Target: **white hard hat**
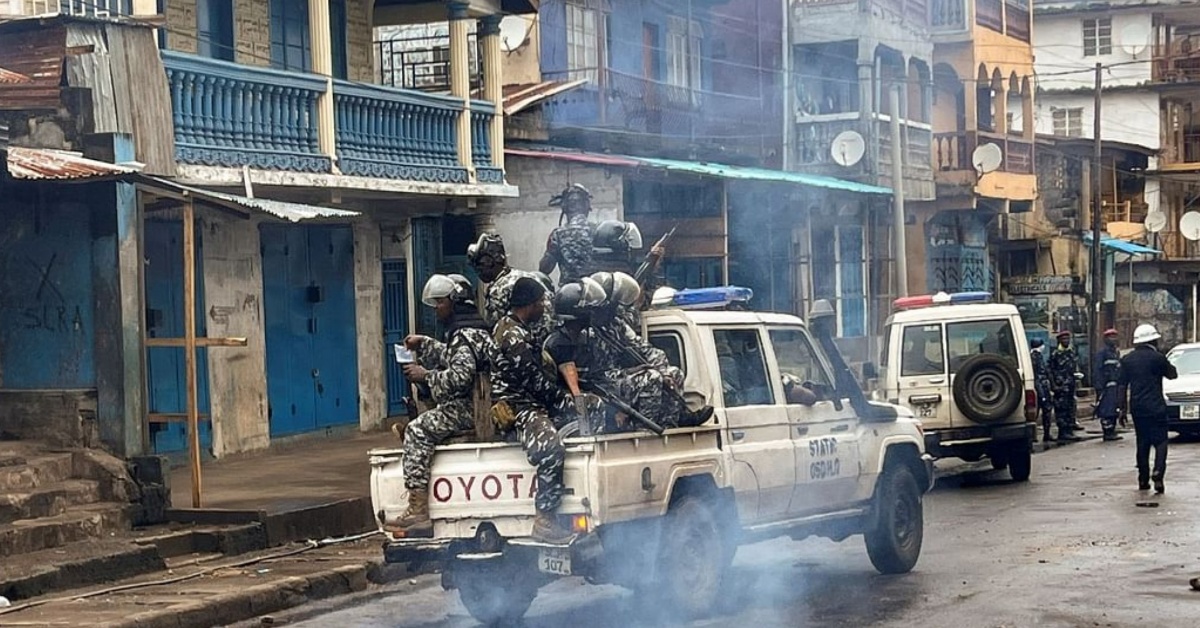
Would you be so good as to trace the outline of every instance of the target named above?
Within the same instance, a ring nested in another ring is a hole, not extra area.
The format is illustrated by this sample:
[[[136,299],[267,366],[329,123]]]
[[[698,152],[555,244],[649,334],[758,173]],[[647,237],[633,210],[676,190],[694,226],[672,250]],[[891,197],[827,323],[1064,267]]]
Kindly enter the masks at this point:
[[[424,286],[421,299],[424,304],[433,307],[437,305],[437,300],[443,298],[454,300],[460,300],[466,296],[466,290],[463,286],[447,275],[433,274]]]
[[[1141,324],[1135,329],[1133,337],[1133,344],[1142,344],[1151,342],[1160,339],[1161,335],[1153,325],[1149,324]]]

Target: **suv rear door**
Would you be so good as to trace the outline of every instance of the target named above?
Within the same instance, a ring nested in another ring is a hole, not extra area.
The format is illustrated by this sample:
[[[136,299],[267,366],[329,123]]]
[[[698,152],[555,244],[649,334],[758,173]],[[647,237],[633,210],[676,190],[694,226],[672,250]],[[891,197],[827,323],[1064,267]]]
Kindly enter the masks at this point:
[[[1022,362],[1018,357],[1012,322],[1009,317],[1002,316],[945,323],[946,352],[949,381],[952,386],[960,366],[970,357],[984,353],[997,355],[1010,360],[1019,371],[1025,371],[1021,367]],[[955,427],[967,427],[978,424],[967,418],[956,403],[951,403],[951,424]],[[1013,421],[1024,421],[1023,404],[1013,415]]]
[[[889,361],[896,370],[898,386],[896,403],[909,407],[920,421],[932,428],[945,428],[951,425],[954,406],[949,378],[946,369],[944,333],[942,324],[937,322],[915,322],[900,324],[892,333],[898,335],[895,349],[896,359]]]

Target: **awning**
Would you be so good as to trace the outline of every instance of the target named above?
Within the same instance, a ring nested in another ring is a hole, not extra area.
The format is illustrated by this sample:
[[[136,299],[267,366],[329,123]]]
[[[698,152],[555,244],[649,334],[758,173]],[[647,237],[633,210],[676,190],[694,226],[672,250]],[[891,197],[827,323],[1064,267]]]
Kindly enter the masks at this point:
[[[1156,255],[1161,254],[1161,251],[1136,243],[1121,239],[1108,237],[1102,237],[1100,241],[1102,247],[1107,249],[1131,255]],[[1092,244],[1092,235],[1089,233],[1085,233],[1083,239],[1084,243],[1089,246]]]
[[[253,212],[261,213],[295,223],[315,219],[346,218],[358,216],[359,212],[270,199],[250,197],[186,186],[156,177],[143,177],[144,185],[154,191],[164,191],[173,196],[188,197],[220,207],[233,210],[244,215]]]
[[[76,152],[19,147],[8,147],[7,152],[7,169],[11,177],[16,180],[45,181],[71,181],[87,179],[117,178],[135,174],[139,167],[119,165],[87,158]]]
[[[650,168],[731,179],[786,183],[856,193],[882,195],[892,195],[890,188],[866,184],[825,176],[752,167],[737,166],[708,162],[700,162],[576,151],[550,147],[527,146],[520,148],[505,148],[506,155],[571,161],[606,166]]]

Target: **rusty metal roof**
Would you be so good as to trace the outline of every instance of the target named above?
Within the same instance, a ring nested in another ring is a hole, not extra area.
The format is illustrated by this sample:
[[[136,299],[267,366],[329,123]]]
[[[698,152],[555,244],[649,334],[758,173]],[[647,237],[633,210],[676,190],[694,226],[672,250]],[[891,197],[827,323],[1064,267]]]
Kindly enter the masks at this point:
[[[0,84],[11,84],[28,83],[32,81],[32,80],[29,76],[0,67]]]
[[[541,103],[554,96],[579,87],[587,83],[587,78],[570,81],[545,81],[533,84],[506,85],[503,89],[503,100],[504,114],[509,117],[530,107]]]
[[[58,150],[11,147],[8,150],[7,168],[11,177],[18,180],[74,180],[104,177],[117,177],[136,173],[139,169],[85,158],[79,153]]]
[[[181,198],[188,198],[221,208],[231,210],[243,216],[256,212],[294,223],[318,219],[346,219],[359,216],[361,212],[265,198],[251,197],[185,185],[159,177],[144,176],[140,178],[140,186],[156,193]]]

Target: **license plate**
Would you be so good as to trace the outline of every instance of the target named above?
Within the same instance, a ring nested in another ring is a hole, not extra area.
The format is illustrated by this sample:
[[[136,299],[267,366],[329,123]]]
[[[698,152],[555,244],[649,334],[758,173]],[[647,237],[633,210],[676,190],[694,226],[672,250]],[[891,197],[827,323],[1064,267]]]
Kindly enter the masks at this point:
[[[1181,420],[1200,420],[1200,405],[1193,404],[1191,405],[1184,405],[1180,406],[1180,416]]]
[[[571,557],[569,549],[541,548],[539,552],[538,566],[540,571],[544,573],[562,576],[571,576]]]

